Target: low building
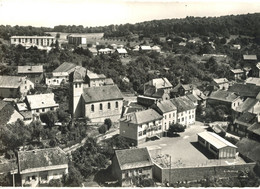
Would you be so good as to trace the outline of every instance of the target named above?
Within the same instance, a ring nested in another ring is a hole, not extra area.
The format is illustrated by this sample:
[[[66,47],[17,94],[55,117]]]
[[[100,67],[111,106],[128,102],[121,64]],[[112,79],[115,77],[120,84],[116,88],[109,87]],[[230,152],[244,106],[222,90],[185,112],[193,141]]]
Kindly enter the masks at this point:
[[[97,74],[91,71],[87,70],[86,75],[86,76],[85,80],[86,82],[89,86],[90,87],[95,87],[107,85],[113,85],[113,80],[109,78],[105,78],[107,77],[103,74]]]
[[[19,119],[24,120],[23,116],[9,103],[4,101],[0,100],[0,128],[3,128],[6,124],[10,124],[15,122]]]
[[[181,96],[183,97],[179,97],[172,99],[171,98],[171,102],[176,106],[177,110],[177,123],[188,126],[189,125],[194,124],[196,119],[196,107],[192,101],[187,97],[185,96]]]
[[[122,48],[118,48],[118,50],[117,48],[115,52],[119,54],[117,55],[120,55],[122,57],[126,57],[127,53],[126,49]]]
[[[26,96],[29,91],[29,90],[34,88],[34,83],[25,77],[15,76],[0,76],[0,97],[5,98],[18,98]]]
[[[49,36],[12,36],[11,38],[10,36],[11,42],[11,44],[17,45],[19,44],[27,47],[34,46],[42,46],[46,47],[47,46],[51,46],[55,41],[55,37]]]
[[[207,149],[210,153],[214,155],[215,158],[220,159],[224,159],[235,158],[236,155],[236,151],[237,147],[223,138],[216,134],[211,132],[205,132],[207,131],[199,133],[198,134],[198,143]]]
[[[86,36],[78,34],[71,34],[67,36],[68,42],[69,44],[73,44],[77,46],[79,45],[83,45],[87,44],[87,40]]]
[[[241,69],[234,69],[230,70],[231,72],[231,76],[232,76],[234,80],[241,80],[244,75],[245,75],[243,70]]]
[[[57,109],[59,106],[60,105],[56,103],[54,99],[54,93],[49,93],[45,94],[42,94],[28,95],[25,100],[25,104],[26,103],[28,108],[32,113],[34,115],[39,115],[40,113],[44,113],[48,111],[52,111]]]
[[[103,48],[105,49],[100,49],[98,50],[98,54],[110,54],[114,52],[114,51],[116,51],[109,48]]]
[[[260,142],[252,139],[247,138],[243,138],[235,145],[238,147],[238,151],[241,156],[246,159],[250,162],[250,161],[259,162],[260,160]],[[258,167],[257,165],[256,167]]]
[[[33,117],[32,113],[28,108],[26,104],[27,103],[21,102],[23,103],[16,103],[16,108],[23,117],[24,123],[27,124],[31,123],[32,119],[33,121]]]
[[[43,66],[41,65],[39,66],[18,66],[18,75],[21,76],[27,76],[27,78],[31,80],[34,83],[40,83],[43,79]]]
[[[58,67],[51,73],[46,74],[45,77],[45,81],[46,85],[60,86],[60,85],[62,82],[67,83],[69,80],[69,74],[74,71],[74,70],[77,66],[76,64],[67,62],[65,62]]]
[[[235,93],[227,91],[219,90],[220,91],[215,91],[211,93],[209,97],[207,99],[207,103],[213,106],[224,105],[231,110],[231,109],[236,110],[237,107],[243,102],[241,98]]]
[[[235,93],[241,97],[244,98],[248,98],[248,97],[252,98],[256,98],[260,92],[260,86],[252,85],[248,84],[244,84],[237,83],[233,84],[233,85],[229,87],[228,91],[231,92]]]
[[[248,137],[254,140],[258,140],[256,141],[260,142],[260,124],[259,122],[255,122],[253,125],[247,128],[248,133]]]
[[[21,176],[21,182],[22,186],[36,187],[44,184],[48,184],[52,179],[60,179],[65,175],[68,173],[68,162],[66,153],[61,149],[58,147],[54,148],[49,148],[41,149],[26,151],[19,151],[18,154],[18,165],[19,173]]]
[[[256,115],[259,114],[260,114],[260,101],[258,99],[252,98],[248,98],[234,110],[238,113],[239,116],[241,113],[248,112]]]
[[[165,101],[160,101],[153,105],[152,108],[156,110],[157,112],[163,116],[162,126],[163,126],[162,130],[165,131],[167,131],[168,130],[170,125],[173,124],[177,123],[177,109],[175,105],[169,100],[163,100]]]
[[[147,148],[131,148],[133,149],[117,150],[116,149],[115,154],[112,160],[112,175],[117,179],[118,179],[120,185],[126,187],[133,186],[137,183],[134,182],[140,182],[140,180],[147,179],[152,179],[152,173],[153,163]]]
[[[252,126],[255,122],[256,124],[257,119],[256,115],[248,112],[247,112],[245,113],[244,113],[236,119],[235,118],[234,123],[232,127],[231,126],[231,131],[232,131],[238,135],[239,136],[243,137],[247,137],[248,135],[248,128]]]
[[[231,49],[236,50],[234,49],[239,50],[241,49],[241,45],[237,44],[233,44],[235,45],[231,46]]]
[[[212,85],[218,89],[223,90],[227,90],[229,87],[229,81],[225,78],[221,78],[217,79],[213,79],[212,84]]]
[[[257,61],[257,56],[255,55],[243,55],[243,60],[246,61]]]
[[[125,115],[120,121],[120,127],[119,132],[120,130],[120,135],[124,137],[134,144],[137,145],[148,140],[153,137],[158,137],[162,136],[162,132],[163,132],[162,128],[162,124],[163,116],[158,113],[154,110],[153,109],[149,109],[147,110],[146,110],[135,112],[128,114]]]
[[[247,78],[245,82],[246,84],[250,84],[258,86],[260,86],[260,76],[259,78],[255,77],[251,77]]]
[[[153,49],[151,50],[159,53],[161,52],[161,48],[158,46],[157,46],[150,47]]]
[[[153,49],[149,46],[140,46],[140,50],[143,51],[151,51]]]
[[[154,97],[145,96],[141,95],[138,95],[137,100],[138,104],[142,105],[146,107],[149,107],[156,103],[156,102],[161,100],[163,99],[159,99]]]

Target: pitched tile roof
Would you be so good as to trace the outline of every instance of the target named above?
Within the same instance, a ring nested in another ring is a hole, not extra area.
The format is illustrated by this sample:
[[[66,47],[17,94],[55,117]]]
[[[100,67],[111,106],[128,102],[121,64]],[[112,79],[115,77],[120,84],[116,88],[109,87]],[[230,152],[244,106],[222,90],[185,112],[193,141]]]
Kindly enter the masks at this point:
[[[260,161],[260,142],[258,142],[254,140],[247,138],[242,138],[236,145],[238,148],[238,152],[254,161]]]
[[[232,102],[238,98],[239,96],[232,92],[221,90],[216,91],[212,92],[208,98],[208,99],[212,99],[217,100],[228,102]]]
[[[121,93],[121,92],[117,86],[118,85],[109,85],[105,86],[96,87],[84,88],[83,91],[83,95],[82,93],[83,98],[85,101],[85,103],[89,103],[105,101],[114,100],[123,100],[123,96]]]
[[[68,162],[66,154],[63,150],[58,147],[54,148],[49,148],[41,149],[26,151],[19,151],[18,154],[18,161],[19,169],[20,173],[33,171],[38,168],[41,168],[47,170],[51,168],[53,166],[57,166],[61,165],[68,164]]]
[[[213,79],[214,82],[218,84],[220,84],[230,82],[225,78],[219,78],[217,79]]]
[[[205,132],[198,133],[198,137],[199,136],[205,140],[218,149],[220,149],[228,146],[230,147],[237,148],[237,147],[228,141],[216,134],[216,133],[204,131]]]
[[[256,84],[254,85],[260,86],[260,78],[252,77],[250,77],[246,79],[245,83],[250,84]]]
[[[154,106],[157,106],[162,113],[170,112],[173,111],[177,110],[176,106],[169,100],[162,100],[164,101],[156,102],[158,103]]]
[[[43,66],[41,65],[37,66],[18,66],[18,74],[21,73],[43,73]]]
[[[259,94],[260,90],[260,86],[258,86],[247,84],[242,84],[236,83],[234,84],[230,87],[229,87],[228,91],[233,92],[240,96],[245,97],[250,97],[254,98]]]
[[[63,63],[52,72],[66,72],[71,73],[77,65],[73,63],[65,62]]]
[[[193,103],[197,103],[198,100],[200,100],[197,96],[192,94],[187,94],[189,95],[186,95],[188,99],[190,99]]]
[[[26,79],[25,77],[13,76],[0,76],[0,88],[18,88],[22,83],[22,81]]]
[[[232,72],[235,74],[241,73],[245,72],[241,69],[231,69],[231,73]]]
[[[250,126],[256,121],[256,115],[248,112],[246,112],[241,115],[241,116],[234,120],[234,123],[249,127]]]
[[[255,55],[243,55],[243,59],[246,60],[257,60],[257,56]]]
[[[244,102],[237,107],[236,111],[241,112],[246,112],[253,108],[257,103],[258,101],[259,103],[259,100],[252,98],[247,98]]]
[[[115,155],[117,159],[121,170],[123,170],[139,168],[151,166],[153,165],[150,155],[147,149],[148,148],[131,148],[133,149],[117,150],[115,151]]]
[[[56,107],[60,105],[58,103],[57,105],[54,99],[54,93],[46,93],[48,94],[43,94],[27,95],[26,99],[27,98],[30,108],[31,109],[37,109],[41,108]]]
[[[192,101],[185,96],[181,96],[183,97],[179,97],[172,99],[171,98],[171,102],[177,107],[177,111],[180,112],[186,111],[188,110],[195,109],[196,107]]]
[[[152,109],[148,109],[146,110],[140,111],[131,113],[126,115],[122,120],[123,121],[130,123],[137,124],[141,124],[151,122],[157,120],[159,120],[163,118],[163,116],[162,116],[154,110]]]

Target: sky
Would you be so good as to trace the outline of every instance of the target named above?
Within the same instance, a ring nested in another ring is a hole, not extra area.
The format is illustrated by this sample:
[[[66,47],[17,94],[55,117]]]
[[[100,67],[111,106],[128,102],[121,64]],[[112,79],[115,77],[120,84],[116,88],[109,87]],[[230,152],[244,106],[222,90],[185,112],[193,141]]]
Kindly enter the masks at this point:
[[[27,26],[29,25],[38,27],[42,26],[47,27],[53,27],[57,25],[83,25],[84,27],[103,26],[113,24],[122,24],[129,23],[133,24],[138,22],[163,19],[179,18],[183,18],[187,16],[197,16],[202,17],[207,16],[220,16],[234,14],[232,15],[260,12],[260,1],[247,0],[220,0],[216,1],[204,0],[199,0],[195,1],[191,0],[114,0],[0,0],[0,25],[13,25]]]

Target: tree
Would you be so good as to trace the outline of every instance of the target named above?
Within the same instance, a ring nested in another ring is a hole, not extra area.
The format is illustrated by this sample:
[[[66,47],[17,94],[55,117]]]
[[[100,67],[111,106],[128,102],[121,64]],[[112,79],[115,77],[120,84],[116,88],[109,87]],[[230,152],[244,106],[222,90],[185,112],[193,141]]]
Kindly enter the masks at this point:
[[[155,184],[153,180],[154,179],[141,179],[140,184],[141,187],[151,187],[155,186]]]
[[[84,181],[82,176],[80,172],[76,169],[72,163],[71,161],[69,164],[68,173],[68,175],[64,175],[63,178],[63,182],[65,187],[81,187],[83,182]]]
[[[104,120],[104,124],[107,125],[109,131],[110,127],[111,129],[112,123],[112,122],[110,118],[108,118]]]
[[[62,187],[62,184],[60,179],[54,179],[50,180],[50,181],[48,185],[50,187]]]
[[[174,124],[175,123],[172,123],[169,128],[168,132],[171,133],[176,134],[177,133],[184,132],[186,127],[178,123]]]
[[[108,128],[109,127],[105,124],[101,125],[98,129],[99,133],[101,134],[105,134],[107,132]]]
[[[50,129],[54,126],[57,121],[57,115],[55,111],[49,111],[45,113],[41,113],[40,116],[41,121],[47,124],[48,128]]]

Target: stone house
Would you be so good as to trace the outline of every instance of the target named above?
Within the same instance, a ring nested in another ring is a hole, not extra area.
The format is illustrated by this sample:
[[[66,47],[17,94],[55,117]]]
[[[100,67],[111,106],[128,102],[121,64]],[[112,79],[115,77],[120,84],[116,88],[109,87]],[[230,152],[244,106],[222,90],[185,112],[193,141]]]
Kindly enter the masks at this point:
[[[134,186],[139,182],[144,179],[152,179],[152,173],[153,163],[147,148],[131,148],[133,149],[117,150],[116,149],[115,154],[112,160],[112,175],[117,179],[118,179],[120,185],[125,187]]]
[[[18,66],[18,75],[21,76],[26,76],[34,83],[40,83],[43,79],[43,66],[41,65],[37,66]]]
[[[221,78],[217,79],[213,79],[212,84],[212,85],[218,89],[223,90],[227,90],[229,87],[229,81],[225,78]]]

